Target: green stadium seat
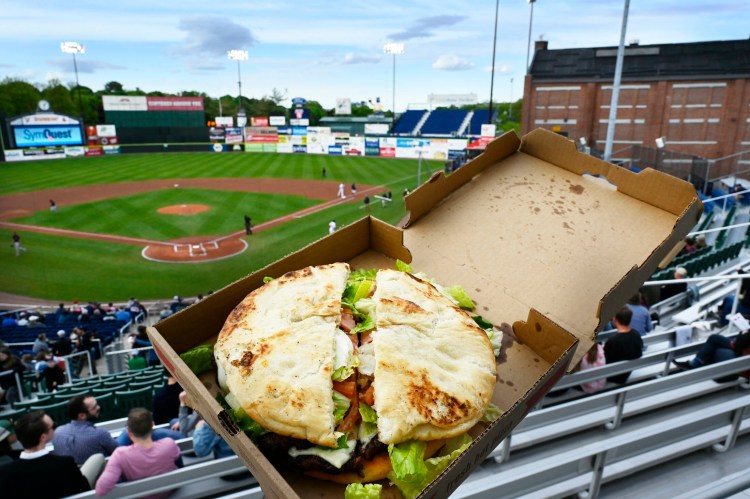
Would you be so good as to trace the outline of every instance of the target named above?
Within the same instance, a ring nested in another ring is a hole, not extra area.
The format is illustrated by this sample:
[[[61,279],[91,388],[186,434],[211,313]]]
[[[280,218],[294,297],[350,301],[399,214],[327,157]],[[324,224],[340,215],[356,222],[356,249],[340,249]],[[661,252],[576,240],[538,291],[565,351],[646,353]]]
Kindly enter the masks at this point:
[[[117,391],[123,391],[128,389],[127,383],[122,383],[112,386],[101,386],[97,388],[91,388],[91,394],[98,398],[99,396],[108,394],[113,393]]]
[[[14,421],[20,417],[28,412],[28,408],[20,408],[13,410],[7,411],[0,414],[0,419],[4,419]]]
[[[43,396],[38,396],[37,398],[29,400],[16,402],[13,405],[13,409],[17,410],[20,409],[28,410],[31,406],[49,403],[53,401],[52,395],[47,395]]]
[[[118,415],[116,399],[114,392],[110,392],[103,394],[99,394],[95,396],[101,410],[99,417],[99,421],[106,421],[118,418]]]
[[[42,410],[53,419],[53,420],[58,426],[68,422],[67,401],[63,401],[45,405],[34,405],[29,408],[29,411]]]
[[[137,390],[116,391],[114,394],[117,401],[118,413],[118,417],[126,417],[131,409],[137,407],[144,407],[150,410],[153,405],[153,391],[152,387],[148,386]]]

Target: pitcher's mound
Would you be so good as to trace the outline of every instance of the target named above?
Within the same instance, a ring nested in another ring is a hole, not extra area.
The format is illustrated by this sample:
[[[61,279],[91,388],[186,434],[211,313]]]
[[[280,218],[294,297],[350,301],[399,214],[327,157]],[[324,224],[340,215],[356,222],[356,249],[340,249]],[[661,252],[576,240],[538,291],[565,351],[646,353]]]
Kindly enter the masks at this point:
[[[179,205],[174,205],[162,207],[156,211],[161,214],[176,215],[192,215],[203,212],[207,211],[211,208],[209,206],[201,204],[183,204]]]

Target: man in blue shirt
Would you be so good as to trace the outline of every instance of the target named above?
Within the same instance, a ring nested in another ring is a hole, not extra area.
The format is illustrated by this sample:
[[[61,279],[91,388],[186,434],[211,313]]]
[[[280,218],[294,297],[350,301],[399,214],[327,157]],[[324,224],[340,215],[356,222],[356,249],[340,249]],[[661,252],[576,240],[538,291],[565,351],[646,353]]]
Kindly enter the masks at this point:
[[[68,414],[71,420],[68,424],[59,427],[56,431],[52,441],[54,448],[53,454],[71,456],[80,467],[91,455],[99,453],[109,456],[117,446],[117,442],[107,430],[95,426],[94,422],[98,419],[101,409],[94,396],[84,394],[73,397],[68,403]]]

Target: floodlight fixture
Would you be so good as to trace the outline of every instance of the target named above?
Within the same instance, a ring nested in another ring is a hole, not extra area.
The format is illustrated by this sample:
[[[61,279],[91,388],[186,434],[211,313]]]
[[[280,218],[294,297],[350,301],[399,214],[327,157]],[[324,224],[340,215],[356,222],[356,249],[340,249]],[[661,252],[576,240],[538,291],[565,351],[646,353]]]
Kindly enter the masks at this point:
[[[76,88],[78,95],[79,110],[81,119],[83,122],[83,111],[77,66],[76,54],[85,54],[85,47],[80,43],[72,41],[67,41],[65,42],[61,42],[60,46],[62,53],[67,53],[72,55],[74,64],[74,69],[76,81]]]
[[[389,42],[384,45],[384,52],[388,54],[392,54],[393,58],[393,67],[392,90],[392,97],[393,105],[392,109],[394,122],[395,124],[396,108],[396,90],[395,92],[396,84],[396,55],[400,55],[404,53],[405,47],[403,43],[395,42]]]
[[[227,51],[228,59],[237,61],[238,79],[239,100],[238,103],[238,117],[242,114],[244,114],[244,110],[242,107],[242,99],[240,62],[245,61],[249,59],[248,51],[239,49],[233,49]]]

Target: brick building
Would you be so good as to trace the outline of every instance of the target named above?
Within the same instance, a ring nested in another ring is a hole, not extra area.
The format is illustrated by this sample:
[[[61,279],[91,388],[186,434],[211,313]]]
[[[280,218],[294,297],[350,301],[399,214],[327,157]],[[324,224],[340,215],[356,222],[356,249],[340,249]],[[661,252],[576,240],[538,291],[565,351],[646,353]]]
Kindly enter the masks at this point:
[[[665,137],[668,150],[714,159],[750,149],[750,40],[650,45],[631,44],[625,48],[612,159],[628,159],[629,146],[655,147],[656,138]],[[603,151],[606,138],[616,59],[617,47],[603,47],[549,50],[546,40],[535,44],[534,60],[525,80],[522,133],[541,127],[556,131],[578,141],[584,138],[590,147]]]

